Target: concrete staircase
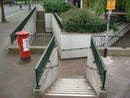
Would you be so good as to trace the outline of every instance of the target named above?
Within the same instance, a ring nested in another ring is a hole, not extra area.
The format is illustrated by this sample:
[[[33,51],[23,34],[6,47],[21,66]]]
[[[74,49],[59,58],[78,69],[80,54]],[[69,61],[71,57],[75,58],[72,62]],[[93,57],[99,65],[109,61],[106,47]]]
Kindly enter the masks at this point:
[[[59,78],[45,93],[43,97],[44,98],[67,98],[65,97],[70,98],[97,98],[96,95],[95,91],[93,89],[86,80],[87,79],[81,78]]]

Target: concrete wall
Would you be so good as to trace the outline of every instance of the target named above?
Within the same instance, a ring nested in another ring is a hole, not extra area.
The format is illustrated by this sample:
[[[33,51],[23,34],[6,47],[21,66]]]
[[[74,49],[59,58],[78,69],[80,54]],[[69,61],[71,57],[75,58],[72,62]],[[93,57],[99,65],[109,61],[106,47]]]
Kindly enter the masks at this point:
[[[54,16],[52,14],[52,31],[56,39],[58,45],[60,48],[62,44],[60,43],[62,43],[61,40],[61,35],[62,37],[61,32],[62,32],[58,24],[57,23],[57,22]]]
[[[46,32],[52,32],[52,14],[50,13],[45,13],[45,26],[46,30],[45,28]]]
[[[87,48],[90,47],[90,43],[91,35],[85,34],[78,34],[80,33],[75,34],[71,33],[69,34],[62,32],[58,24],[57,25],[57,21],[56,21],[54,16],[52,14],[52,28],[53,28],[52,30],[55,36],[57,43],[59,47],[58,49],[60,54],[61,59],[75,58],[80,57],[87,57]]]
[[[36,10],[29,20],[25,26],[24,25],[23,31],[27,31],[31,33],[29,34],[34,34],[36,31]]]
[[[86,57],[87,55],[87,48],[83,48],[79,49],[72,49],[68,50],[66,49],[64,50],[58,49],[60,54],[60,58],[62,59],[75,58],[82,57]]]
[[[52,32],[54,33],[57,43],[59,47],[58,49],[61,57],[61,59],[75,58],[80,57],[87,57],[87,48],[91,47],[90,46],[91,38],[91,36],[97,35],[95,36],[106,36],[107,34],[106,32],[95,34],[89,34],[83,33],[85,34],[81,33],[83,34],[79,33],[72,33],[62,32],[54,16],[53,15],[53,14],[49,15],[48,15],[46,19],[48,19],[45,21],[50,21],[47,26],[51,28],[51,20],[52,22]],[[121,32],[114,32],[111,30],[108,35],[123,35],[127,32],[130,27],[129,25],[128,27],[127,25],[127,29],[125,31]],[[96,40],[102,44],[104,44],[104,41],[106,41],[101,38],[97,38],[94,40]],[[126,28],[126,27],[122,26],[120,29],[120,30],[124,28]],[[117,41],[115,39],[111,39],[112,41],[110,42],[114,42],[113,40]],[[52,19],[49,20],[49,18],[51,18],[52,16]],[[59,19],[61,20],[60,17]],[[111,44],[113,43],[108,43]]]
[[[101,86],[102,84],[101,83],[100,76],[99,76],[97,67],[94,61],[95,61],[93,55],[93,54],[90,48],[88,50],[88,56],[86,68],[86,77],[91,85],[95,90],[99,98],[107,98],[107,91],[101,90]]]
[[[58,67],[59,69],[58,64],[59,66],[58,61],[57,48],[54,48],[54,49],[49,59],[51,61],[49,62],[48,62],[43,74],[42,75],[40,82],[41,87],[40,90],[43,94],[49,86],[57,79],[57,74],[58,76],[57,72],[58,74]]]

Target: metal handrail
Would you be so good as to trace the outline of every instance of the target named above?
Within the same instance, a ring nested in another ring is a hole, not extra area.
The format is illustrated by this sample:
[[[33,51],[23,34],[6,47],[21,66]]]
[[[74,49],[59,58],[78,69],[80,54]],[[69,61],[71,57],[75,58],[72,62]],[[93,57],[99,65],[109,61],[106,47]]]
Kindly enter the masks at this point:
[[[91,39],[91,46],[94,57],[95,61],[96,64],[98,69],[98,73],[99,73],[102,84],[101,89],[104,90],[105,90],[106,74],[107,70],[105,65],[98,50],[96,47],[95,43],[92,37]]]
[[[12,45],[15,40],[16,40],[17,36],[16,37],[15,33],[22,30],[31,17],[35,11],[36,10],[36,6],[27,16],[17,27],[10,35],[10,40]]]
[[[61,22],[56,13],[53,13],[54,16],[61,30],[63,31],[63,26]]]
[[[54,36],[53,36],[49,43],[47,47],[43,53],[36,66],[35,67],[36,83],[36,89],[39,89],[40,87],[39,83],[45,68],[46,68],[47,63],[49,62],[49,58],[52,52],[54,47],[55,47],[55,41]]]

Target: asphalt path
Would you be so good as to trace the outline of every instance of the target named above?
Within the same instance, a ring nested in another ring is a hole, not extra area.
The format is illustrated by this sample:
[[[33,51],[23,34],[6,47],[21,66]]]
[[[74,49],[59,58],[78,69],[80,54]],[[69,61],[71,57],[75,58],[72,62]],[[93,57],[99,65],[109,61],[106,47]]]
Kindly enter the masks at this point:
[[[7,17],[11,16],[16,13],[23,10],[27,9],[27,5],[22,5],[23,7],[23,9],[20,9],[19,5],[14,5],[10,6],[4,6],[5,16]]]
[[[34,87],[35,80],[34,76],[34,65],[36,65],[36,63],[40,56],[39,54],[31,55],[31,61],[28,63],[23,64],[20,60],[19,54],[9,54],[8,51],[8,47],[10,43],[9,35],[17,26],[27,15],[29,11],[28,9],[25,10],[23,10],[14,15],[7,18],[7,22],[3,23],[0,23],[0,98],[34,98],[33,91],[32,91]]]

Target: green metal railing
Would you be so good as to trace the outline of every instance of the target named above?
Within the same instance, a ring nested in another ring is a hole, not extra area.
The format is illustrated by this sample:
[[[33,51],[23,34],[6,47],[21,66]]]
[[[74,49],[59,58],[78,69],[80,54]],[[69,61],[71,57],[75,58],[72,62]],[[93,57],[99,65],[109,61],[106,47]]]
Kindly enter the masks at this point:
[[[29,35],[29,38],[30,46],[47,46],[52,37],[52,34],[46,34],[42,33],[44,34],[41,33],[39,34]]]
[[[110,47],[118,47],[125,48],[130,47],[130,36],[126,36],[128,35],[124,36],[107,36],[107,39],[106,36],[93,36],[93,37],[95,41],[96,46],[99,47],[104,47],[105,45],[106,40],[108,40],[108,44],[107,42],[109,48]]]
[[[49,61],[49,58],[52,52],[54,47],[55,47],[55,41],[54,36],[53,36],[48,45],[48,46],[42,55],[35,68],[36,82],[36,89],[39,89],[40,87],[39,83],[42,75],[44,71],[44,69]]]
[[[56,14],[57,13],[53,13],[54,16],[61,30],[63,31],[63,26],[60,20]]]
[[[95,62],[97,66],[100,77],[102,84],[101,89],[104,90],[105,90],[105,87],[106,75],[107,70],[104,63],[98,50],[96,47],[95,43],[92,37],[91,40],[91,48],[94,56]]]
[[[12,43],[16,40],[17,36],[16,35],[15,36],[16,32],[21,31],[29,20],[32,15],[36,9],[36,6],[27,16],[17,27],[10,35],[11,44],[14,44]]]

